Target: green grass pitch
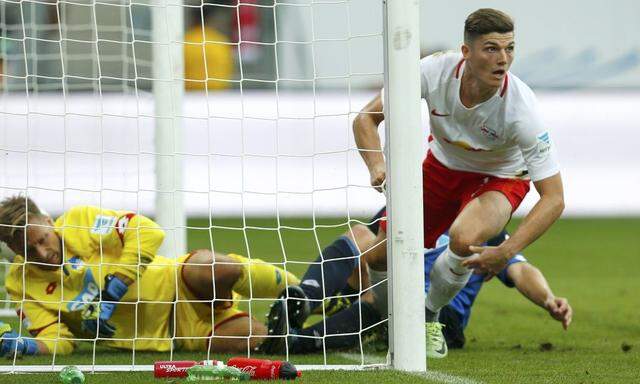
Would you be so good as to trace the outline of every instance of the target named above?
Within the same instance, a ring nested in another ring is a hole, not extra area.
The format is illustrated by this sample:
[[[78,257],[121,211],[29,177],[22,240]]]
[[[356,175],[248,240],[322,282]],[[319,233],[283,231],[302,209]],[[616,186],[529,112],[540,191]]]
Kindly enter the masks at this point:
[[[505,288],[498,282],[492,281],[485,286],[477,300],[467,333],[467,345],[463,351],[452,351],[445,360],[428,360],[430,373],[424,378],[391,371],[342,372],[305,372],[299,383],[488,383],[626,383],[640,382],[640,279],[640,219],[636,218],[613,219],[562,219],[542,238],[523,253],[544,272],[557,295],[568,297],[574,309],[574,321],[567,333],[542,310],[529,303],[514,290]],[[217,227],[209,232],[209,220],[190,220],[189,248],[209,247],[213,242],[216,251],[242,253],[272,261],[283,261],[283,250],[290,262],[287,267],[299,275],[306,266],[294,262],[312,260],[318,252],[318,241],[322,247],[347,229],[339,219],[316,221],[320,225],[314,233],[312,220],[288,219],[280,221],[281,231],[274,219],[247,219],[245,232],[240,219],[229,219],[212,222]],[[88,374],[86,384],[123,383],[164,383],[148,372],[128,373]],[[130,364],[133,357],[131,351],[114,351],[97,347],[95,359],[97,364]],[[31,374],[27,375],[0,375],[0,383],[56,383],[57,374]],[[74,355],[56,357],[56,364],[91,364],[93,357],[91,344],[82,346]],[[168,358],[168,354],[136,353],[135,363],[146,364]],[[327,355],[328,363],[352,364],[357,352]],[[292,362],[299,364],[323,364],[323,355],[291,357]],[[19,364],[51,364],[51,356],[21,360]],[[174,354],[174,359],[202,359],[207,356],[181,352]],[[252,304],[253,313],[265,313],[268,302]],[[372,352],[365,357],[372,362],[384,358],[382,354]],[[226,356],[211,356],[224,360]]]

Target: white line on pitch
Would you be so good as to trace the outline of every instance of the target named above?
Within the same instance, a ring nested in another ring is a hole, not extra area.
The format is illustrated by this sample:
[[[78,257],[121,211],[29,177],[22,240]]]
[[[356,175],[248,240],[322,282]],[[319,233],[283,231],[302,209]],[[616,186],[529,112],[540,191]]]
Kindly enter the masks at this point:
[[[338,353],[339,356],[348,360],[361,364],[362,364],[364,360],[364,364],[383,364],[387,363],[386,357],[382,356],[366,354],[348,353]]]
[[[427,370],[427,372],[423,374],[418,374],[418,376],[424,377],[431,380],[447,384],[480,384],[483,382],[473,380],[462,376],[458,376],[449,374],[442,372],[431,370]]]
[[[434,381],[446,384],[481,384],[483,383],[466,377],[454,375],[432,370],[428,370],[425,374],[415,374],[418,376]],[[362,355],[354,353],[340,353],[339,356],[357,363],[362,363],[364,357],[364,362],[369,364],[375,361],[378,363],[385,361],[378,361],[382,358],[379,356],[366,354]]]

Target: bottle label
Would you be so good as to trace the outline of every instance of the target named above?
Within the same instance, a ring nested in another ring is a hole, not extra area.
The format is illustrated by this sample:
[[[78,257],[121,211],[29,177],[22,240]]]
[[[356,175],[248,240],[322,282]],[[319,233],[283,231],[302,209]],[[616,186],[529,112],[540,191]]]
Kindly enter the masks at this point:
[[[165,371],[165,372],[169,373],[185,371],[189,368],[187,367],[177,367],[174,365],[162,365],[159,367]]]
[[[256,371],[257,367],[256,366],[248,365],[244,365],[246,366],[238,367],[242,372],[247,373],[252,377],[255,377],[256,375]]]

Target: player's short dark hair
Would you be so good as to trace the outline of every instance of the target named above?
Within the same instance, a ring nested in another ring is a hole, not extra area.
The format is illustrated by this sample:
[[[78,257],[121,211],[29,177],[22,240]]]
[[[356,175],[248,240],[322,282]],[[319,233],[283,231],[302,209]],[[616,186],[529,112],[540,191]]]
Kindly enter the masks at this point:
[[[464,33],[464,40],[466,44],[470,43],[478,37],[490,33],[508,33],[514,31],[514,21],[510,16],[503,12],[495,9],[487,8],[482,8],[474,12],[468,16],[465,22]]]
[[[22,241],[24,234],[24,230],[28,220],[27,215],[30,219],[47,217],[30,198],[20,195],[16,195],[4,199],[0,204],[0,241],[11,244],[16,241]]]

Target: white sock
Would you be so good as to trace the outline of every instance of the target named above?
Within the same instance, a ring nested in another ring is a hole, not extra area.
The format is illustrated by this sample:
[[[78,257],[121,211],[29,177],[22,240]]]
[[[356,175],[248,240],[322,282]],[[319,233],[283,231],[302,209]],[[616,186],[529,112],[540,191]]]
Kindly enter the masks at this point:
[[[372,269],[367,266],[368,273],[372,292],[373,300],[372,305],[377,312],[385,319],[388,315],[388,288],[387,282],[379,283],[387,279],[387,271],[377,271]]]
[[[435,313],[450,302],[455,296],[467,283],[471,275],[472,271],[460,264],[465,258],[457,255],[448,248],[445,252],[437,258],[430,272],[430,285],[425,302],[427,309]]]

